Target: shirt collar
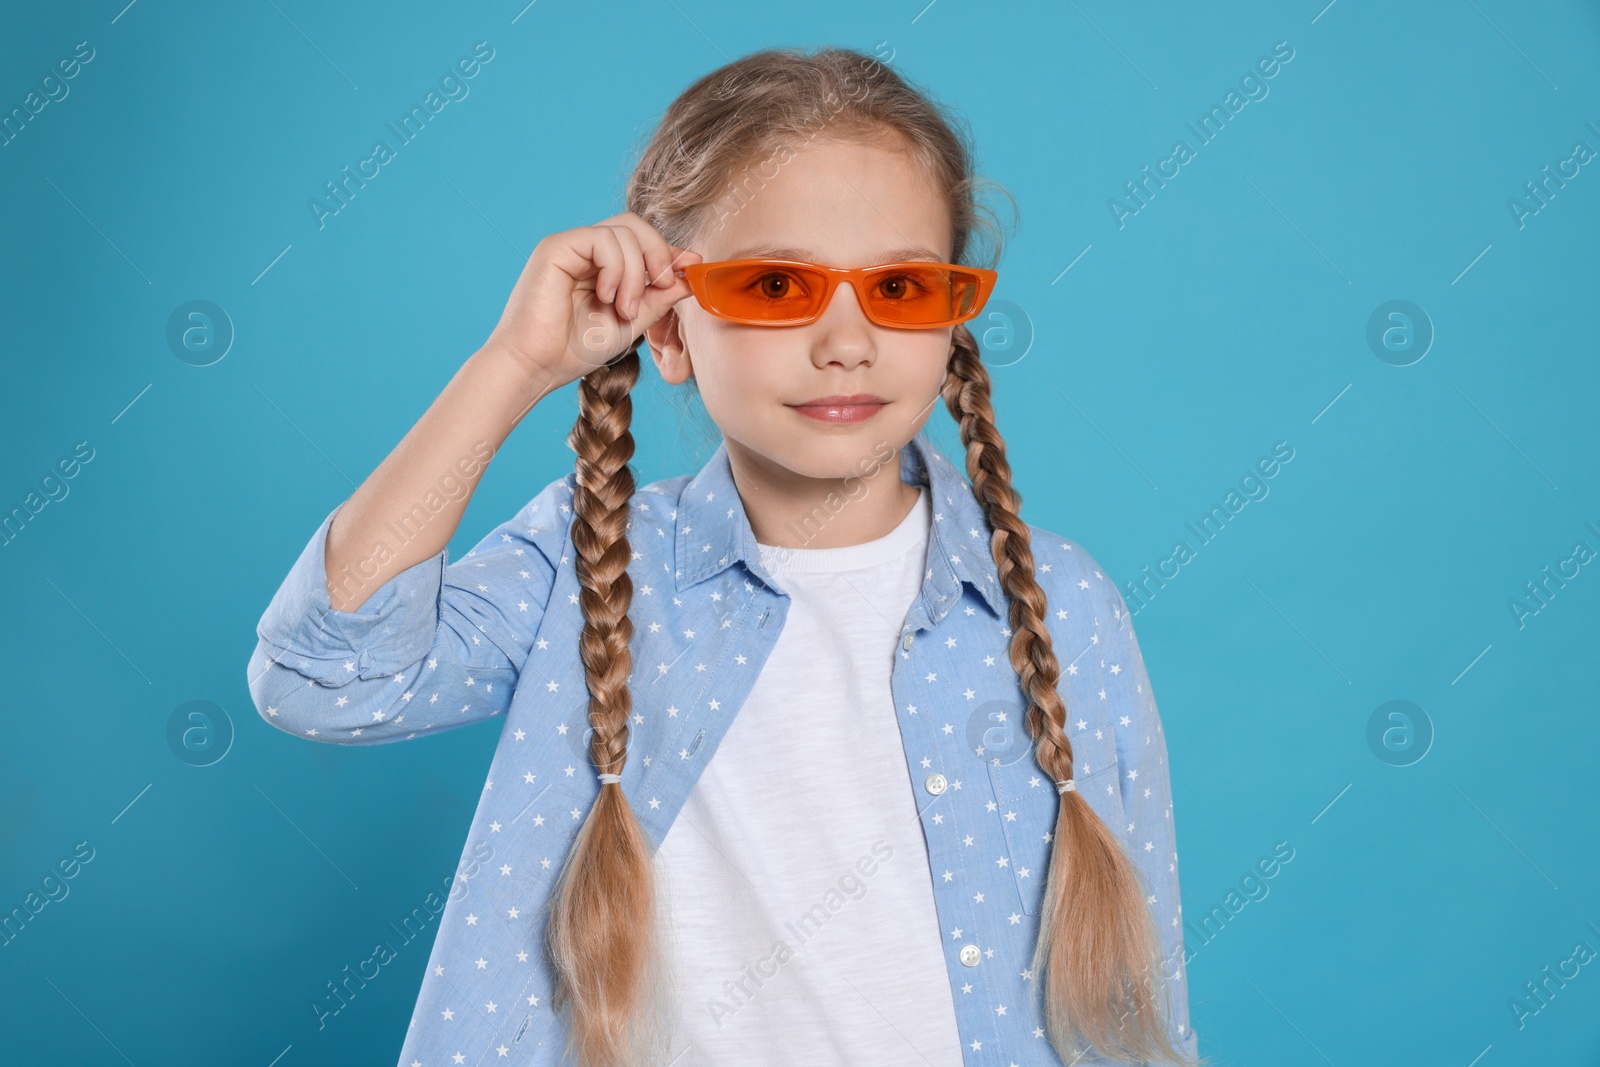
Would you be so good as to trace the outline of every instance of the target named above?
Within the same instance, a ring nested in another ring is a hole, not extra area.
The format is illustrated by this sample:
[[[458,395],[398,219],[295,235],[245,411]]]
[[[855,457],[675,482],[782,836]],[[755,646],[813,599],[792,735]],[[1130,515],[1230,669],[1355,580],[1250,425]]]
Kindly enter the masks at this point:
[[[960,581],[969,584],[998,619],[1004,617],[1005,609],[990,545],[990,526],[969,484],[921,430],[900,452],[900,477],[904,483],[929,487],[933,513],[922,598],[932,622],[940,619],[957,603]],[[676,587],[680,592],[720,572],[739,560],[751,574],[779,594],[784,592],[761,563],[759,549],[734,481],[725,440],[698,474],[683,486],[676,511]]]

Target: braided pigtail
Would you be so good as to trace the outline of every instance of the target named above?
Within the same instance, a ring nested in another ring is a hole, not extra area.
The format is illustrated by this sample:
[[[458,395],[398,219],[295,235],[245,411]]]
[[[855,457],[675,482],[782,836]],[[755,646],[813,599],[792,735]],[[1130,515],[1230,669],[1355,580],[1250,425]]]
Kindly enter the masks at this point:
[[[576,1051],[579,1067],[627,1067],[664,1061],[668,999],[656,922],[656,891],[649,842],[619,783],[602,779],[598,797],[578,831],[553,892],[546,943],[557,974],[551,1004],[557,1012],[570,1008],[566,1054]],[[590,756],[598,773],[621,774],[626,760],[628,736],[632,582],[627,570],[631,552],[626,530],[635,481],[629,462],[633,454],[631,390],[641,372],[637,340],[628,351],[579,380],[580,415],[567,440],[577,455],[571,532],[584,619],[579,645],[589,691]]]
[[[1074,1063],[1085,1054],[1085,1041],[1106,1057],[1136,1062],[1191,1063],[1172,1047],[1167,1019],[1159,1011],[1159,943],[1136,870],[1117,837],[1076,790],[1062,792],[1031,969],[1044,990],[1046,1031],[1063,1062]],[[1046,624],[1047,600],[1036,579],[1029,528],[1019,516],[1020,498],[1014,489],[1004,443],[994,421],[990,379],[974,337],[964,324],[953,329],[952,355],[942,395],[959,428],[969,477],[993,531],[991,546],[1001,585],[1009,600],[1010,658],[1028,703],[1024,719],[1040,766],[1057,782],[1073,777],[1074,751],[1065,731],[1066,707],[1057,687],[1061,670]]]

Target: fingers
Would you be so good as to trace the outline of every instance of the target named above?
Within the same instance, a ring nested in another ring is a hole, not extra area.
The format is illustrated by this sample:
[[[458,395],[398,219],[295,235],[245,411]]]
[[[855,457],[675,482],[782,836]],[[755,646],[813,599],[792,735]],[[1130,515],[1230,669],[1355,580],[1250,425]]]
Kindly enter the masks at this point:
[[[613,303],[626,276],[628,252],[623,246],[616,230],[607,226],[596,226],[592,243],[593,262],[599,268],[595,280],[595,293],[600,300]]]
[[[646,284],[653,285],[658,284],[664,275],[670,275],[671,259],[678,250],[665,241],[661,233],[635,213],[627,212],[615,217],[615,224],[633,236],[640,251],[642,264],[649,277]]]
[[[699,254],[670,244],[657,229],[636,213],[628,211],[604,220],[604,224],[624,228],[636,238],[649,276],[649,285],[665,289],[673,286],[675,277],[673,271],[687,263],[699,261]]]
[[[618,317],[630,321],[637,318],[640,300],[648,283],[645,276],[649,268],[638,237],[633,230],[624,225],[606,225],[606,229],[615,237],[623,253],[623,267],[613,303]]]
[[[591,290],[600,302],[610,304],[618,322],[638,320],[642,315],[652,322],[678,301],[692,294],[687,282],[675,272],[702,259],[699,253],[670,244],[658,230],[635,212],[623,212],[590,226],[578,227],[542,241],[534,256],[567,275],[574,291]]]
[[[645,287],[639,306],[639,311],[630,324],[630,328],[641,331],[653,326],[680,301],[693,295],[685,280],[669,273],[665,276],[670,279],[670,284],[659,289],[654,282]]]
[[[608,302],[613,298],[618,283],[623,275],[624,253],[613,229],[605,226],[584,226],[552,234],[542,239],[530,259],[530,266],[541,260],[570,279],[573,290],[593,290],[598,298]],[[539,276],[547,277],[542,269]]]

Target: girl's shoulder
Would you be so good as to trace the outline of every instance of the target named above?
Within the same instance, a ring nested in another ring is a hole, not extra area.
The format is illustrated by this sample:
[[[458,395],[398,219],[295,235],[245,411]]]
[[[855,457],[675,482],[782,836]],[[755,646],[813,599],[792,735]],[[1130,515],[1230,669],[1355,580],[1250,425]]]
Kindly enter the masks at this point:
[[[1036,576],[1043,586],[1047,577],[1057,580],[1068,577],[1074,582],[1085,580],[1092,574],[1103,574],[1097,562],[1083,546],[1074,540],[1034,524],[1027,523],[1035,563]]]
[[[1029,528],[1035,563],[1035,576],[1050,603],[1066,605],[1078,604],[1088,606],[1097,615],[1106,615],[1120,622],[1127,617],[1128,609],[1116,582],[1089,551],[1076,541],[1030,523]]]

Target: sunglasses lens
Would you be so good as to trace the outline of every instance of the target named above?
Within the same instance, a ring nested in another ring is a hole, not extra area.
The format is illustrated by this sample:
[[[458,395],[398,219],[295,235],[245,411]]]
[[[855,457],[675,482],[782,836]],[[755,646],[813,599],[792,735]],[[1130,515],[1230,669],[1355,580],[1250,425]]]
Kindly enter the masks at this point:
[[[778,326],[809,323],[821,313],[829,279],[825,272],[802,264],[733,261],[708,267],[703,276],[704,300],[707,310],[737,321]],[[912,262],[886,265],[868,272],[857,295],[869,317],[880,324],[919,329],[969,320],[980,310],[982,287],[979,275],[947,265]]]
[[[901,326],[918,326],[949,322],[968,318],[974,312],[979,290],[978,277],[969,273],[938,265],[901,264],[868,276],[866,298],[871,312],[882,321]]]
[[[806,320],[816,313],[827,286],[823,274],[799,266],[751,265],[735,265],[713,267],[705,273],[705,287],[710,298],[711,310],[746,320],[770,324],[780,324]]]

